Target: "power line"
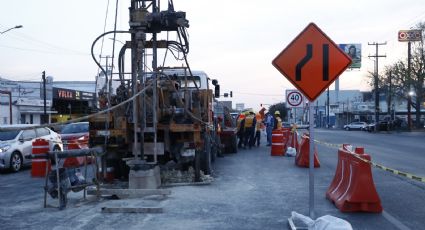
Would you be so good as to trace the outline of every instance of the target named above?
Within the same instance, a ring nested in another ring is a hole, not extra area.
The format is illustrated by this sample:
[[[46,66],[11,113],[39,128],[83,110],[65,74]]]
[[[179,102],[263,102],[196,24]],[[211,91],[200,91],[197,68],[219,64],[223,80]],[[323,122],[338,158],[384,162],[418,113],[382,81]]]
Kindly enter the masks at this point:
[[[249,95],[264,96],[283,96],[283,94],[265,94],[253,93],[237,92],[233,91],[234,94],[238,94]]]
[[[374,78],[375,98],[375,121],[377,125],[379,121],[379,95],[378,76],[378,61],[380,57],[386,57],[386,55],[379,55],[379,46],[382,45],[386,45],[387,43],[388,42],[380,43],[374,42],[372,43],[368,43],[368,45],[372,45],[376,47],[376,50],[375,55],[370,55],[367,57],[371,57],[375,58],[375,69]],[[380,126],[376,125],[376,131],[378,131],[379,127]]]

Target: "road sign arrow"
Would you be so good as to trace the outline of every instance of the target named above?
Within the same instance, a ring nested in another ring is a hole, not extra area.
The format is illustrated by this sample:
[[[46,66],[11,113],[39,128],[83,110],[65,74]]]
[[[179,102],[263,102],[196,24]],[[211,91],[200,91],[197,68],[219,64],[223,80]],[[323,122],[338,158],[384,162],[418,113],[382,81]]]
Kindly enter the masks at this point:
[[[312,102],[327,88],[335,81],[338,77],[351,63],[351,58],[346,54],[314,23],[310,23],[271,63],[298,89]]]

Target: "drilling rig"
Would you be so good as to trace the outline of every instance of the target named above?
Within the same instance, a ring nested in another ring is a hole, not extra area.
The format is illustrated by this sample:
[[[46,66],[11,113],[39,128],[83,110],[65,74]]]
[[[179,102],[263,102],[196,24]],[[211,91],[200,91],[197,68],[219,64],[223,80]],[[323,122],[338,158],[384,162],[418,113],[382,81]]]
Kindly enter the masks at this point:
[[[189,44],[187,32],[189,25],[185,12],[175,11],[173,1],[169,0],[167,10],[161,11],[159,5],[159,0],[132,0],[129,9],[129,31],[116,30],[103,33],[92,44],[92,56],[96,63],[105,75],[107,80],[105,86],[98,93],[98,109],[105,113],[89,119],[90,133],[89,139],[91,147],[102,145],[106,150],[106,155],[102,159],[99,175],[106,179],[109,172],[113,172],[114,178],[128,180],[132,188],[150,188],[159,186],[158,177],[159,166],[173,160],[180,168],[185,169],[193,165],[195,172],[195,182],[200,180],[201,171],[205,174],[211,174],[211,163],[214,159],[218,148],[215,143],[216,135],[213,112],[213,100],[220,95],[218,80],[211,80],[204,71],[192,71],[187,60],[187,55],[189,51]],[[126,33],[131,36],[131,40],[125,42],[119,53],[118,60],[118,79],[112,79],[107,72],[96,59],[93,53],[94,46],[104,35]],[[158,66],[158,52],[161,49],[180,53],[185,64],[181,67],[170,67]],[[139,183],[136,178],[138,174],[148,175],[155,174],[156,182],[152,187],[149,183]],[[162,32],[176,33],[177,40],[158,40],[157,35]],[[128,49],[131,53],[131,73],[125,73],[125,53]],[[112,92],[111,81],[119,81],[116,92]],[[152,62],[149,68],[148,57]]]

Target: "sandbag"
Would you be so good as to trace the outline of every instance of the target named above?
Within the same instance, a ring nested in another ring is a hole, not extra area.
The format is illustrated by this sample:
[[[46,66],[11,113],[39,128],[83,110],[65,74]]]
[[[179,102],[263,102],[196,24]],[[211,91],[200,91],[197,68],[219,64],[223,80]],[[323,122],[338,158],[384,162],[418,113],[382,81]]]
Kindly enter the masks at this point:
[[[314,220],[307,216],[298,213],[293,211],[291,214],[293,220],[297,220],[303,222],[308,228],[308,230],[351,230],[353,229],[350,223],[344,220],[330,215],[326,215],[318,218]]]

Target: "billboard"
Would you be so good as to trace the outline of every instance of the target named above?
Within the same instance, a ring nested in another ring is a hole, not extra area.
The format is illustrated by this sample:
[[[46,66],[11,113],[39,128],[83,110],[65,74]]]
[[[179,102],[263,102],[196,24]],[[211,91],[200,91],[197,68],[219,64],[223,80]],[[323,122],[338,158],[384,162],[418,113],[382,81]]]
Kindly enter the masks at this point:
[[[422,41],[422,30],[400,30],[398,33],[398,41],[403,42],[418,41]]]
[[[361,44],[356,44],[352,43],[350,44],[339,44],[339,48],[341,48],[352,60],[352,64],[348,67],[351,68],[361,68]]]

